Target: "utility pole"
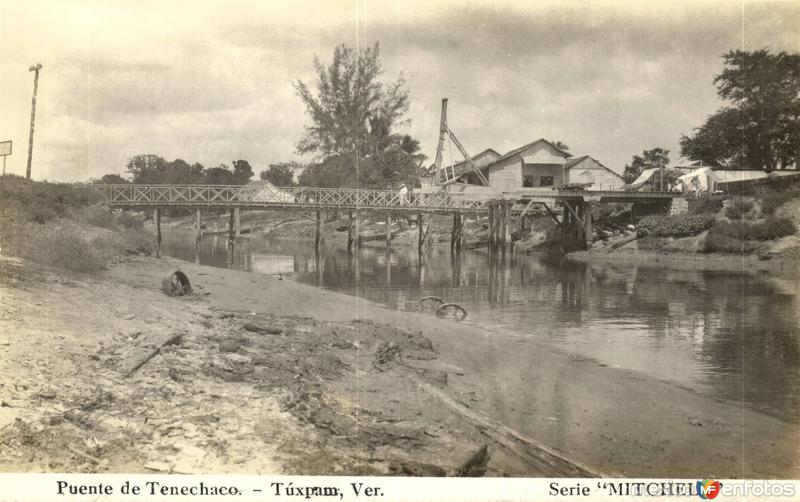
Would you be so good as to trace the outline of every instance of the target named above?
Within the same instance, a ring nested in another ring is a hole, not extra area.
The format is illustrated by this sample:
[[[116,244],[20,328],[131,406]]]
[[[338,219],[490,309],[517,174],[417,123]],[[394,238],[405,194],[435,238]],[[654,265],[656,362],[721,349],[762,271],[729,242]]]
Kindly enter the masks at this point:
[[[35,111],[37,95],[39,71],[42,69],[42,65],[38,63],[36,65],[29,67],[29,71],[34,72],[34,83],[32,103],[30,130],[26,175],[26,179],[31,179],[31,172],[32,156],[34,133]]]

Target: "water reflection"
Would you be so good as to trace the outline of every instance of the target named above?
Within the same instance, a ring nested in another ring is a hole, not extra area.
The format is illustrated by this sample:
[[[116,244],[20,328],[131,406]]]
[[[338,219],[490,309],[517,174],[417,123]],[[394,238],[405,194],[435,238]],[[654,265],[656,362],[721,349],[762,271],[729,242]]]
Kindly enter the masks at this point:
[[[305,283],[361,296],[397,309],[414,309],[419,298],[433,295],[464,306],[469,312],[468,322],[509,328],[564,350],[592,358],[610,366],[637,370],[723,399],[736,401],[791,420],[800,420],[800,356],[797,285],[750,273],[672,270],[627,264],[547,263],[533,257],[510,254],[467,253],[456,257],[442,248],[420,258],[414,248],[365,247],[353,256],[329,242],[321,253],[315,253],[313,243],[238,239],[233,249],[226,249],[227,239],[210,236],[201,242],[200,259],[203,264],[241,269],[264,274],[290,276]],[[194,258],[194,236],[166,235],[165,252],[188,260]]]

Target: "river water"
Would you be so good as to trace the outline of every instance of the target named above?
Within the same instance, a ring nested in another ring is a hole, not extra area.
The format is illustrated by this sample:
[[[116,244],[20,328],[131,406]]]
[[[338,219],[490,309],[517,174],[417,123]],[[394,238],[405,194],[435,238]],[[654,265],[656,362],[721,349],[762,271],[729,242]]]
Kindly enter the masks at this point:
[[[511,329],[561,350],[591,358],[611,367],[630,369],[689,388],[715,398],[732,401],[791,421],[800,422],[800,286],[795,282],[746,271],[675,270],[632,264],[549,263],[535,256],[517,255],[491,260],[486,253],[467,252],[458,260],[452,260],[448,249],[435,250],[420,264],[415,247],[362,248],[356,261],[342,248],[328,243],[322,256],[316,257],[311,242],[246,238],[238,240],[230,264],[224,236],[205,236],[201,244],[200,263],[213,266],[232,267],[257,273],[280,275],[308,284],[359,296],[398,309],[416,309],[419,298],[432,295],[460,305],[468,311],[467,323]],[[164,251],[169,255],[191,261],[195,259],[193,234],[175,232],[164,234]]]

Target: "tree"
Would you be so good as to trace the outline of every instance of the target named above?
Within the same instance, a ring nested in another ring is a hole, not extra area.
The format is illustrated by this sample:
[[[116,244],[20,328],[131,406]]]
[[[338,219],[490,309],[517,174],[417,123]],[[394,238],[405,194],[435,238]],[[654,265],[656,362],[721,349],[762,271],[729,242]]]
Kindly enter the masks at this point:
[[[634,155],[630,164],[625,166],[623,177],[625,183],[633,183],[645,169],[666,167],[670,163],[669,154],[669,150],[658,147],[648,150],[644,150],[641,156]]]
[[[111,173],[102,176],[96,183],[107,184],[127,184],[131,182],[118,174]]]
[[[159,156],[152,154],[147,154],[143,155],[137,155],[129,159],[126,165],[127,170],[131,175],[133,183],[141,184],[156,183],[163,183],[163,178],[167,162]]]
[[[233,162],[233,174],[236,184],[239,184],[243,185],[249,182],[249,180],[254,176],[254,172],[251,166],[248,161],[244,160],[237,160]]]
[[[292,186],[295,184],[294,179],[294,171],[300,166],[295,162],[272,164],[269,165],[267,170],[262,171],[260,174],[260,178],[269,182],[277,186]]]
[[[376,157],[365,165],[372,166],[382,163],[378,158],[398,149],[412,158],[414,154],[403,151],[403,144],[412,148],[414,140],[393,133],[394,127],[407,122],[402,120],[409,107],[409,95],[401,74],[394,83],[386,84],[378,80],[383,72],[378,43],[371,47],[357,51],[342,44],[335,48],[332,63],[326,67],[315,57],[314,62],[317,78],[315,95],[302,80],[294,84],[295,90],[306,106],[312,124],[306,127],[304,135],[297,145],[297,152],[301,154],[313,154],[319,161],[300,177],[302,183],[316,180],[336,186],[361,186],[361,165],[367,158]],[[381,182],[375,177],[369,181],[388,188],[393,181],[388,179]]]
[[[568,151],[570,148],[567,144],[559,140],[552,142],[554,146],[564,151]]]
[[[719,96],[730,103],[712,115],[690,136],[681,136],[681,154],[687,158],[726,168],[775,169],[784,169],[791,166],[797,167],[800,154],[800,54],[773,53],[764,49],[751,52],[736,50],[723,55],[725,69],[713,79]]]
[[[220,164],[220,166],[209,168],[205,170],[204,176],[206,184],[217,185],[230,185],[237,184],[234,173],[224,164]]]

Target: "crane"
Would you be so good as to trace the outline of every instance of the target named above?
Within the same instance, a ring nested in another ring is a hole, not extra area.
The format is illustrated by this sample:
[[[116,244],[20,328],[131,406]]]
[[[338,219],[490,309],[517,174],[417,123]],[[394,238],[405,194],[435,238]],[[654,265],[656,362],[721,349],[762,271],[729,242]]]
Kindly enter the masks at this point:
[[[453,163],[449,167],[449,173],[447,167],[442,165],[443,150],[445,139],[449,138],[456,146],[465,159],[467,164],[476,175],[483,185],[488,186],[489,182],[481,171],[475,165],[471,158],[450,128],[447,122],[447,106],[448,98],[442,99],[442,107],[440,125],[439,138],[435,162],[435,173],[439,174],[444,179],[443,186],[456,182],[456,175]]]

